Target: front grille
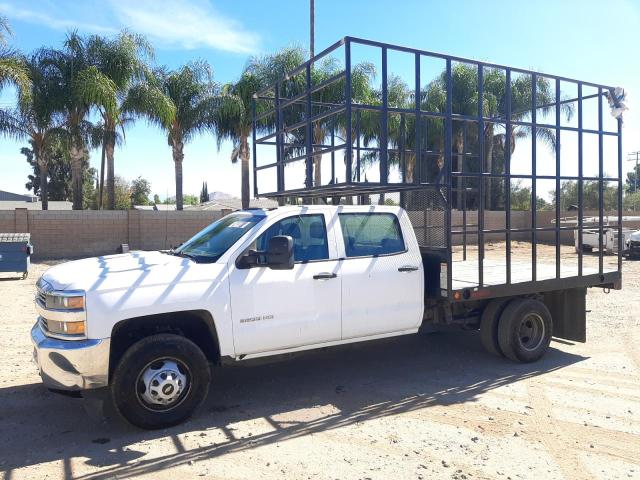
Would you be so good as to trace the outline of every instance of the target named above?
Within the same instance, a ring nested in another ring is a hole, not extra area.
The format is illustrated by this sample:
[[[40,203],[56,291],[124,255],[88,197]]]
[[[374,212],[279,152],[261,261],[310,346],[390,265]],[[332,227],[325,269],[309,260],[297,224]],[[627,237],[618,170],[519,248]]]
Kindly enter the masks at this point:
[[[35,299],[42,307],[46,307],[46,294],[54,288],[50,284],[41,278],[37,282],[36,286],[37,292],[36,290],[36,295]]]
[[[40,326],[42,330],[46,333],[49,332],[48,323],[48,322],[45,318],[41,317],[39,319]]]

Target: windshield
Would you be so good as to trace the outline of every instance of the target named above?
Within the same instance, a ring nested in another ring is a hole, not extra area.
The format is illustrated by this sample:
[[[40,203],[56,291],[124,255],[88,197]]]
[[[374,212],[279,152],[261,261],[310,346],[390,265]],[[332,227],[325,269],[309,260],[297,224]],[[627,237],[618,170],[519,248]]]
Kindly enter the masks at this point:
[[[237,212],[226,216],[205,228],[172,252],[174,254],[187,257],[197,262],[206,263],[211,263],[217,261],[228,249],[257,224],[266,218],[265,215],[260,215],[249,212]]]

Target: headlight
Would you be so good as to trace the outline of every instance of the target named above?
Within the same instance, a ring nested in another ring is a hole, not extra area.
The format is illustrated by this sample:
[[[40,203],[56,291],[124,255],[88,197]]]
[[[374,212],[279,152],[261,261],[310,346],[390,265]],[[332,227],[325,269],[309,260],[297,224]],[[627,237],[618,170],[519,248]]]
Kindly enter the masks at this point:
[[[67,294],[63,292],[48,293],[45,298],[45,305],[47,309],[62,310],[83,310],[85,305],[83,295],[71,294]]]
[[[53,334],[70,335],[85,335],[85,321],[66,321],[46,320],[46,327],[48,332]]]

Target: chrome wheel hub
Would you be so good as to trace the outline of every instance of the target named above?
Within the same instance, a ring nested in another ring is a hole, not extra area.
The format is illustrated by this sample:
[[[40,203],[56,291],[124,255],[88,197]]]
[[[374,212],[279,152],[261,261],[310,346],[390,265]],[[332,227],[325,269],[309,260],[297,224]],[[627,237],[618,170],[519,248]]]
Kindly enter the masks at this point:
[[[188,387],[188,380],[187,376],[175,360],[171,359],[164,359],[153,363],[146,367],[140,378],[144,388],[140,395],[142,400],[148,404],[155,407],[169,407],[174,405]]]

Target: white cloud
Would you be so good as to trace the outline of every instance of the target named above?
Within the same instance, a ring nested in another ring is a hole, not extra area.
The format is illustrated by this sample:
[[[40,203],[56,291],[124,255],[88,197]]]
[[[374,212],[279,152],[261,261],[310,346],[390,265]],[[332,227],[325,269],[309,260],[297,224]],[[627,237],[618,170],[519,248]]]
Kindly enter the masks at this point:
[[[191,49],[208,47],[235,53],[257,53],[259,38],[257,34],[246,30],[239,22],[223,15],[218,12],[209,5],[193,0],[141,0],[134,2],[124,2],[116,0],[112,0],[111,4],[116,16],[124,25],[132,30],[146,35],[155,42],[172,47]]]
[[[87,23],[67,18],[57,18],[41,10],[37,11],[14,6],[7,3],[0,3],[0,11],[9,18],[35,24],[43,25],[55,30],[66,30],[75,29],[95,33],[113,33],[117,31],[116,29],[91,23]]]

